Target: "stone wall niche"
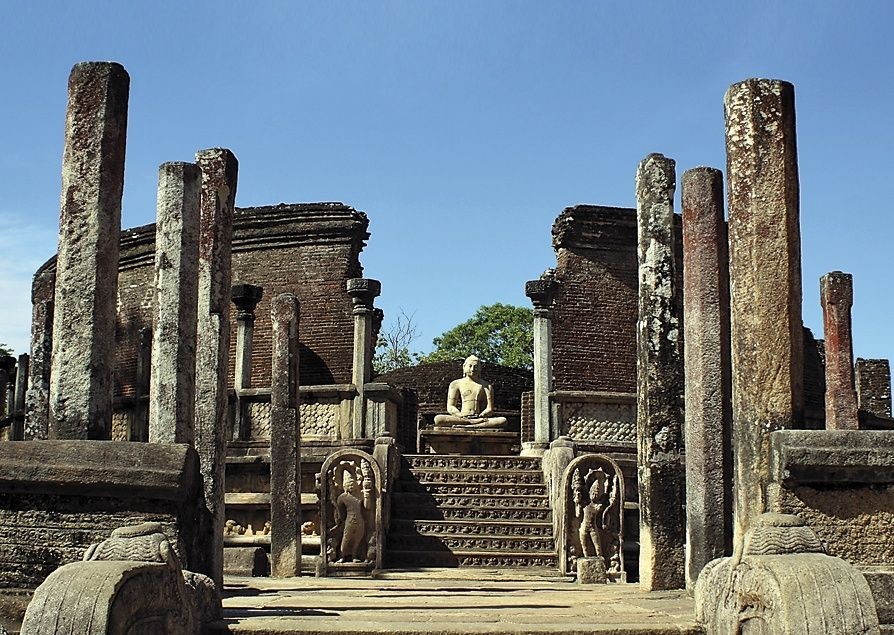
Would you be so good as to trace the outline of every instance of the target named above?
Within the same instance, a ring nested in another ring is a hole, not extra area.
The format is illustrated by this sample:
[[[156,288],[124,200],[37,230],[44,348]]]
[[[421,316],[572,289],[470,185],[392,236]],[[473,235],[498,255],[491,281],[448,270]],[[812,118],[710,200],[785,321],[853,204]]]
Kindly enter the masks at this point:
[[[364,451],[353,449],[344,449],[335,452],[324,461],[319,475],[320,493],[320,514],[321,556],[318,575],[336,577],[368,575],[382,568],[383,554],[382,476],[380,467],[372,456]]]
[[[597,454],[587,454],[572,460],[565,469],[562,478],[556,534],[558,542],[560,569],[563,574],[577,573],[579,583],[609,582],[626,582],[623,551],[624,479],[620,468],[616,462],[606,456]]]

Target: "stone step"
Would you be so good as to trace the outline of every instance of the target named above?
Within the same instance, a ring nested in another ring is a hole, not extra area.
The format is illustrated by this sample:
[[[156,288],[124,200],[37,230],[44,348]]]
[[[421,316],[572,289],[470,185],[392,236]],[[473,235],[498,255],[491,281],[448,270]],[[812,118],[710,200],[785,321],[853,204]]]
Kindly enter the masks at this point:
[[[468,551],[518,553],[544,553],[549,554],[555,552],[555,545],[552,536],[542,537],[510,536],[473,536],[442,534],[438,535],[427,535],[399,533],[389,534],[387,538],[388,550],[408,551],[412,550],[423,551],[435,551],[448,550],[455,553],[459,551]]]
[[[537,457],[502,456],[452,455],[417,454],[415,455],[404,455],[405,462],[410,468],[435,469],[497,470],[541,470],[541,459]]]
[[[551,520],[551,513],[548,507],[484,507],[472,508],[462,505],[444,505],[438,506],[429,504],[413,505],[404,501],[402,505],[396,501],[402,496],[410,496],[406,494],[395,494],[392,500],[392,519],[423,520],[440,520],[480,522],[503,521],[540,522]]]
[[[541,537],[552,538],[552,523],[548,521],[530,521],[518,522],[498,520],[424,520],[400,519],[394,518],[391,523],[390,533],[429,535],[491,536],[503,537],[508,536],[533,537]]]
[[[432,493],[394,492],[392,496],[392,509],[407,509],[415,510],[427,507],[442,507],[463,508],[474,510],[483,509],[529,509],[534,510],[549,509],[548,497],[544,495],[524,495],[508,494],[504,495],[488,494],[466,495]]]
[[[543,485],[543,473],[539,470],[505,470],[501,469],[489,470],[464,469],[418,468],[414,468],[410,471],[402,471],[397,481],[415,481],[429,483],[500,484],[517,484],[522,483]]]
[[[412,493],[425,493],[433,495],[496,496],[546,496],[546,486],[541,484],[523,483],[516,484],[508,483],[498,483],[494,484],[476,483],[469,484],[457,483],[434,483],[397,481],[394,488],[395,493],[401,492]]]
[[[488,567],[549,567],[553,568],[558,566],[558,560],[555,553],[525,553],[485,552],[473,550],[443,551],[417,551],[395,550],[386,552],[386,566],[395,568],[404,567]]]

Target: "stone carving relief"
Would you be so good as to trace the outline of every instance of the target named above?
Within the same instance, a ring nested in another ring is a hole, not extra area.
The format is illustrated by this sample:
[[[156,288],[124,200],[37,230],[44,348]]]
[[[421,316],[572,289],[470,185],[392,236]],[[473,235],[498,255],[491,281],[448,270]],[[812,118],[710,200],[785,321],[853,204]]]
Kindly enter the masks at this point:
[[[299,409],[302,437],[315,436],[336,437],[337,433],[340,407],[337,403],[311,403],[299,403]],[[253,401],[245,404],[245,412],[248,419],[251,438],[259,440],[270,438],[271,415],[270,401]]]
[[[574,439],[594,439],[609,441],[632,443],[636,443],[636,409],[634,404],[616,403],[582,402],[578,403],[563,403],[562,410],[562,422],[563,434]]]
[[[559,541],[560,568],[564,574],[575,572],[582,576],[581,563],[586,562],[588,572],[601,571],[596,577],[604,581],[626,581],[623,557],[623,530],[624,484],[620,467],[607,456],[596,454],[586,454],[575,459],[568,464],[562,478],[559,520],[557,530]]]
[[[168,635],[186,635],[203,631],[203,626],[220,617],[221,604],[219,595],[212,580],[201,574],[182,570],[176,552],[164,533],[161,523],[148,522],[114,529],[110,538],[87,548],[82,562],[71,563],[56,570],[37,588],[23,620],[21,634],[28,635],[56,632],[78,632],[87,635],[140,635],[148,633],[164,633]]]
[[[381,503],[381,470],[371,455],[359,450],[346,449],[338,451],[328,457],[323,464],[319,477],[320,493],[321,571],[322,575],[333,575],[368,572],[382,567],[382,549],[383,527]]]

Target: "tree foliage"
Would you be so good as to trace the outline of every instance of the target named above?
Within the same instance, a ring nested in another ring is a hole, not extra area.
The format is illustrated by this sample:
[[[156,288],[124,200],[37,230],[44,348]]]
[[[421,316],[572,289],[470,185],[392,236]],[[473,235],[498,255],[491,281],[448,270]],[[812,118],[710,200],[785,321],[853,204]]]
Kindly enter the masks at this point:
[[[497,303],[492,305],[480,307],[470,319],[447,331],[433,340],[435,351],[424,357],[422,361],[435,361],[461,359],[473,354],[486,362],[520,368],[533,369],[533,309]]]
[[[4,343],[0,342],[0,357],[7,356],[13,356],[14,350]]]
[[[384,329],[378,335],[375,354],[373,360],[373,369],[377,375],[418,363],[421,357],[420,353],[410,351],[412,344],[418,337],[418,328],[414,319],[414,314],[408,315],[402,308],[395,319]]]

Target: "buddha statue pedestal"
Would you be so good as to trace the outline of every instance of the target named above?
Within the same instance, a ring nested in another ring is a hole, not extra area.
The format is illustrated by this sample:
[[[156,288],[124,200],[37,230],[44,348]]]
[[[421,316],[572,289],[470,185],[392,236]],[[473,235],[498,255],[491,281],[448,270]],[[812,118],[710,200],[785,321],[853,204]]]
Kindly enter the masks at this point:
[[[518,433],[498,430],[488,430],[469,428],[437,428],[423,429],[418,432],[418,447],[420,453],[433,454],[505,455],[517,455],[520,451],[520,441]]]

